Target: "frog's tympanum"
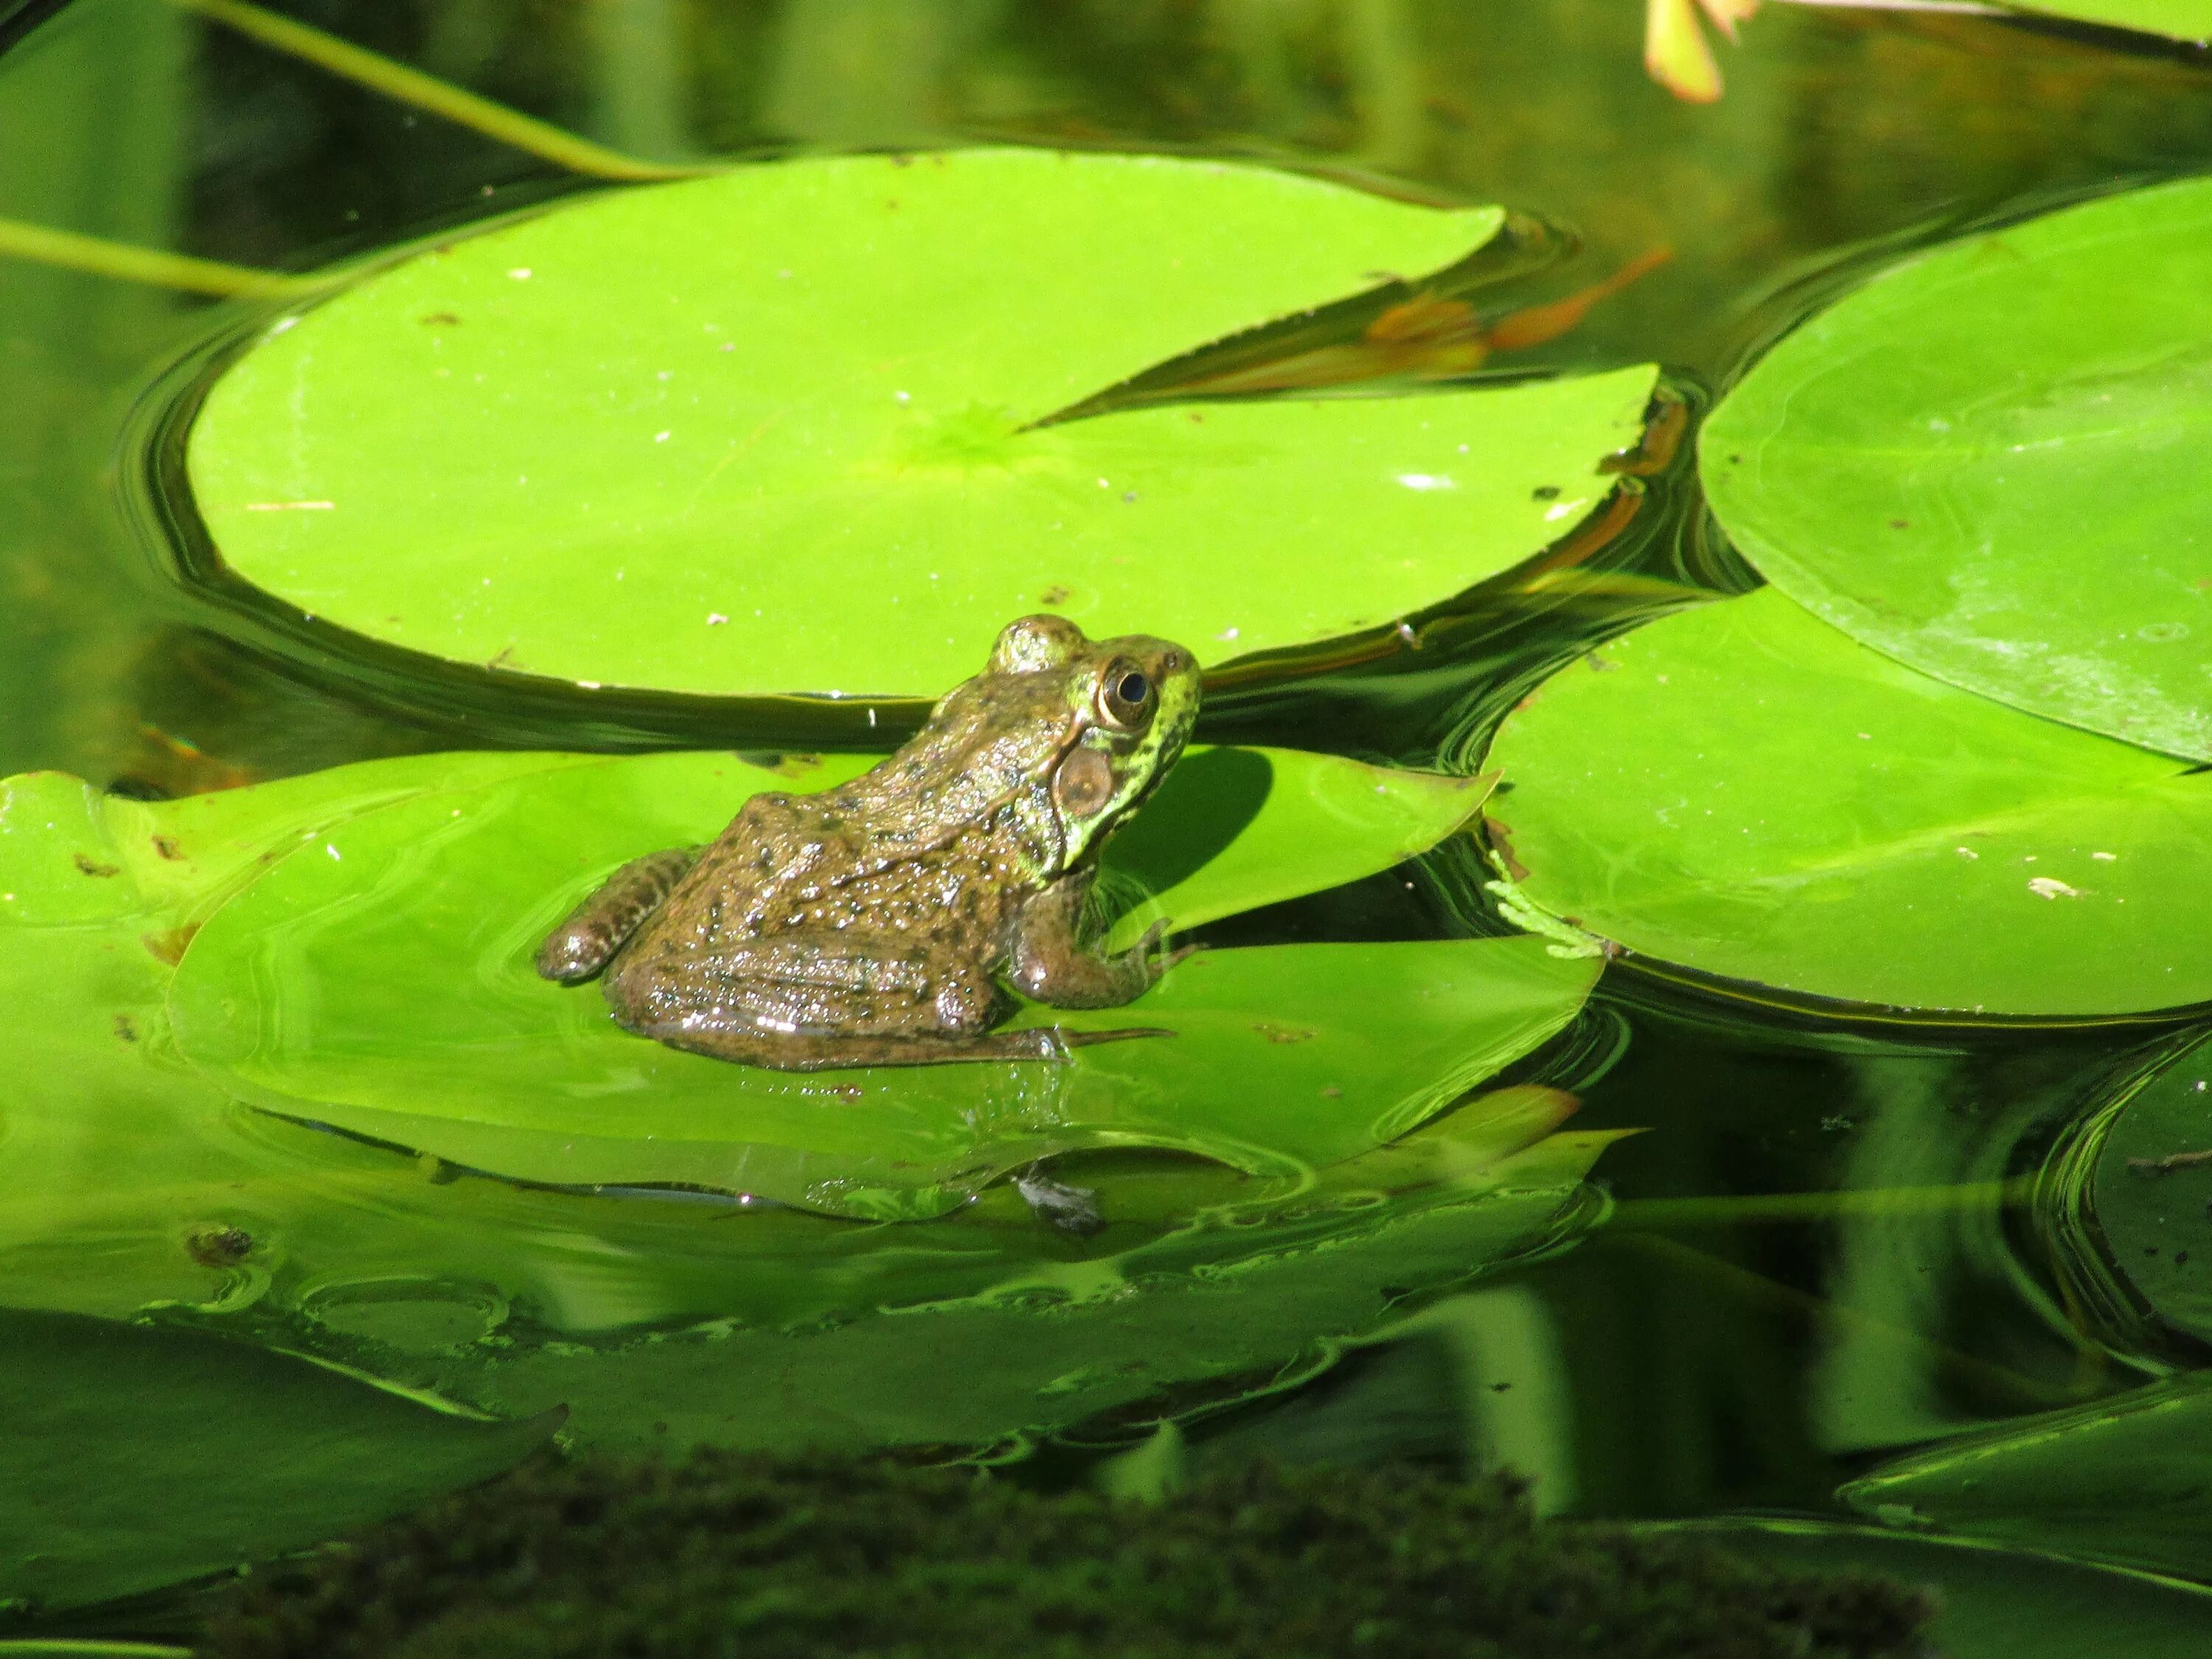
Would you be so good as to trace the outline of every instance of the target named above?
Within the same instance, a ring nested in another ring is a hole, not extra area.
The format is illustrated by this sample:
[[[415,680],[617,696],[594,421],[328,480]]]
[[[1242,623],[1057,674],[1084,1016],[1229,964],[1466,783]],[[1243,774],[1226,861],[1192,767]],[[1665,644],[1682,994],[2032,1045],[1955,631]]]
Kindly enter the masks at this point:
[[[1164,921],[1128,951],[1108,955],[1082,939],[1085,905],[1103,842],[1145,800],[1180,755],[1196,717],[1200,678],[1191,653],[1166,641],[1133,635],[1092,642],[1065,619],[1037,615],[1008,625],[982,672],[945,695],[919,735],[862,777],[818,794],[756,794],[712,846],[652,854],[619,868],[539,948],[538,972],[565,984],[600,974],[617,1023],[636,1034],[714,1057],[781,1069],[1063,1057],[1071,1044],[1165,1033],[1143,1029],[1078,1033],[1047,1027],[994,1030],[1013,1006],[1000,977],[1030,999],[1060,1007],[1110,1007],[1139,997],[1174,961],[1157,951]]]

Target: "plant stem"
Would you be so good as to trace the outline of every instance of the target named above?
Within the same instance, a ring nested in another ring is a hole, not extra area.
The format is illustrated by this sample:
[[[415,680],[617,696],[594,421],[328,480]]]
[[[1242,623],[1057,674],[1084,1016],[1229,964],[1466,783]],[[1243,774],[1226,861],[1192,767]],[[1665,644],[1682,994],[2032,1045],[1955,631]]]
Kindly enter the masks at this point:
[[[649,181],[700,176],[724,170],[719,163],[667,163],[632,156],[588,140],[331,34],[241,0],[167,0],[169,3],[238,31],[271,48],[572,170],[586,175],[630,181]]]
[[[216,262],[0,217],[0,254],[136,283],[216,296],[246,295],[285,296],[314,293],[329,285],[326,281]]]

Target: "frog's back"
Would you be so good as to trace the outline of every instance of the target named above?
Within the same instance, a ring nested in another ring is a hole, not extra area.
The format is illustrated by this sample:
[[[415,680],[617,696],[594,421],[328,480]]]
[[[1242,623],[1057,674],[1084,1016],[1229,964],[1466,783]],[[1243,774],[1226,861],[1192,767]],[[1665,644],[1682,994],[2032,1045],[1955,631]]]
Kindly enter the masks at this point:
[[[1015,784],[990,797],[963,788],[951,800],[916,801],[920,780],[903,763],[903,750],[856,781],[817,795],[765,794],[751,798],[632,943],[631,956],[649,958],[786,934],[862,934],[944,945],[977,957],[994,952],[1012,911],[1036,890],[1057,849],[1042,843],[1039,786]]]

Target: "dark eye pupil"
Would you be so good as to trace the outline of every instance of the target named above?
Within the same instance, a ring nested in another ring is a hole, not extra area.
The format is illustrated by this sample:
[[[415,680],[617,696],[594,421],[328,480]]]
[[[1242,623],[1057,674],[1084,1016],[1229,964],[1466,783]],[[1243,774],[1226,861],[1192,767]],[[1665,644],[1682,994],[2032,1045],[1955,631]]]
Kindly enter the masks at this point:
[[[1125,704],[1134,706],[1142,702],[1149,694],[1148,682],[1143,674],[1133,672],[1123,676],[1116,686],[1116,696]]]

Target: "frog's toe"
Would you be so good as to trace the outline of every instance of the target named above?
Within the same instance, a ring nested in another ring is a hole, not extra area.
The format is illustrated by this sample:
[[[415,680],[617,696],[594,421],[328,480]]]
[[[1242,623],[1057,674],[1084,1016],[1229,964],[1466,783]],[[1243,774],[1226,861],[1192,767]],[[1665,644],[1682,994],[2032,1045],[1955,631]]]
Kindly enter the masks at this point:
[[[1153,924],[1127,955],[1127,961],[1146,976],[1146,984],[1155,983],[1177,964],[1206,948],[1200,943],[1188,943],[1161,954],[1159,944],[1174,930],[1173,920],[1164,918]]]
[[[1056,1229],[1079,1238],[1089,1238],[1104,1229],[1107,1224],[1099,1206],[1097,1190],[1060,1182],[1047,1175],[1042,1164],[1030,1165],[1013,1177],[1013,1186],[1036,1217]]]

